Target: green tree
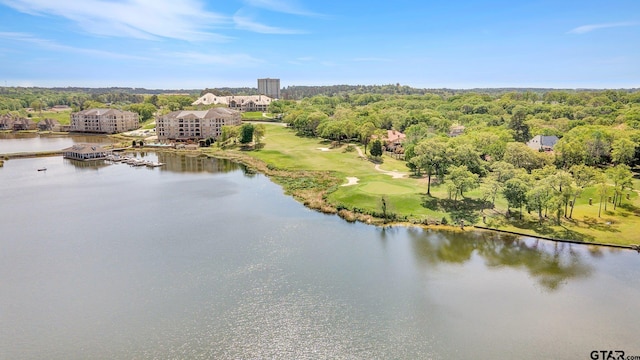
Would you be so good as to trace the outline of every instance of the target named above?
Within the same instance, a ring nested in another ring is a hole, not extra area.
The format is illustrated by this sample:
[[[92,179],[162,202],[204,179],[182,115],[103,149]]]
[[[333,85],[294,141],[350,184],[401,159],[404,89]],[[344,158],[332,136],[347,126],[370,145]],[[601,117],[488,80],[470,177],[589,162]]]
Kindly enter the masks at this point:
[[[522,208],[525,204],[527,200],[527,193],[529,190],[529,186],[527,182],[523,179],[519,177],[516,177],[511,179],[506,182],[502,191],[504,196],[508,202],[508,210],[511,208],[520,208],[520,219],[522,219]]]
[[[631,165],[634,159],[636,151],[636,146],[633,141],[627,138],[621,138],[614,141],[612,145],[611,157],[613,164],[620,164]]]
[[[479,183],[479,178],[478,174],[475,174],[468,170],[468,168],[464,165],[460,166],[452,166],[448,169],[448,173],[445,177],[445,181],[449,184],[454,191],[454,201],[457,201],[459,195],[464,199],[464,192],[478,187]]]
[[[367,123],[362,124],[358,130],[359,137],[361,142],[364,146],[364,152],[366,155],[367,149],[367,145],[370,143],[372,135],[373,135],[376,129],[375,125],[374,124],[370,122],[365,122]]]
[[[266,132],[266,128],[264,124],[258,124],[254,126],[253,136],[256,144],[261,144],[261,141],[264,136]]]
[[[573,209],[574,209],[577,199],[585,188],[594,184],[597,178],[597,172],[594,168],[583,165],[575,165],[571,167],[570,172],[573,176],[576,186],[576,188],[573,193],[574,194],[573,199],[571,203],[571,208],[569,218],[572,218]]]
[[[425,171],[427,175],[427,195],[431,195],[430,193],[431,177],[439,171],[444,171],[445,163],[447,160],[446,154],[447,146],[447,142],[441,138],[437,137],[428,138],[418,143],[414,148],[415,156],[410,161],[416,167]]]
[[[138,104],[132,104],[127,107],[128,110],[137,113],[139,117],[140,122],[144,122],[153,118],[155,113],[157,109],[153,104],[149,103],[140,103]]]
[[[528,112],[526,108],[520,105],[518,105],[513,108],[512,112],[512,116],[508,126],[509,129],[512,130],[514,139],[519,142],[526,142],[530,140],[529,126],[525,123],[526,117]]]
[[[372,142],[372,143],[370,151],[371,156],[377,157],[382,155],[383,153],[381,140],[377,139]]]
[[[620,203],[622,199],[622,195],[625,189],[633,189],[633,181],[632,183],[633,174],[630,169],[630,167],[626,165],[620,164],[606,170],[606,172],[609,177],[614,183],[614,200],[613,198],[614,211]]]
[[[241,144],[248,144],[252,142],[253,140],[254,132],[254,128],[253,124],[249,123],[244,124],[240,126],[239,136],[239,140]]]
[[[553,192],[552,190],[546,183],[539,181],[537,185],[527,192],[526,199],[528,207],[537,211],[539,219],[539,223],[542,223],[543,217],[542,210],[547,208],[552,196]]]

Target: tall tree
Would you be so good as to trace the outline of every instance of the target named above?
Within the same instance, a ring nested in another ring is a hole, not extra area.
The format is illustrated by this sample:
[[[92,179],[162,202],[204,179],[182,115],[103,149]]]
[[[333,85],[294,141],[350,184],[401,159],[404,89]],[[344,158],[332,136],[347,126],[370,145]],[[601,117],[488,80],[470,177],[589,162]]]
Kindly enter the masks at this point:
[[[377,139],[373,141],[372,144],[370,151],[371,156],[377,157],[382,155],[383,151],[382,148],[382,144],[380,140],[378,139]]]
[[[263,137],[264,137],[266,132],[266,128],[264,124],[258,124],[254,126],[253,136],[256,144],[261,144],[261,141]]]
[[[519,142],[526,142],[530,140],[530,136],[529,127],[525,122],[526,118],[528,112],[526,108],[520,105],[516,105],[512,110],[512,116],[508,126],[509,129],[512,130],[514,139]]]
[[[614,164],[620,164],[631,165],[634,159],[636,151],[636,146],[633,141],[627,138],[621,138],[614,141],[612,145],[611,157]]]
[[[424,139],[416,145],[414,149],[415,155],[410,161],[417,167],[424,170],[427,176],[427,195],[430,195],[430,188],[432,175],[436,174],[440,171],[444,171],[445,164],[447,160],[446,154],[447,146],[447,142],[441,138],[437,137]]]
[[[367,146],[370,142],[371,141],[371,137],[374,133],[376,129],[375,125],[374,124],[370,122],[366,122],[360,126],[358,133],[360,138],[361,143],[364,145],[364,153],[366,154],[367,150]]]
[[[445,181],[449,183],[454,190],[454,201],[457,201],[459,195],[464,199],[464,192],[471,189],[476,188],[479,184],[479,176],[473,173],[464,165],[460,166],[452,166],[448,169],[448,173],[445,177]]]
[[[527,198],[527,193],[529,190],[529,186],[525,179],[520,177],[516,177],[507,181],[503,189],[503,194],[507,200],[508,204],[508,209],[513,208],[520,208],[520,219],[522,219],[522,208],[526,202]]]
[[[240,135],[239,133],[240,138],[239,140],[241,144],[247,144],[252,142],[253,140],[254,132],[254,128],[253,124],[249,123],[244,123],[246,124],[241,125],[240,130]]]

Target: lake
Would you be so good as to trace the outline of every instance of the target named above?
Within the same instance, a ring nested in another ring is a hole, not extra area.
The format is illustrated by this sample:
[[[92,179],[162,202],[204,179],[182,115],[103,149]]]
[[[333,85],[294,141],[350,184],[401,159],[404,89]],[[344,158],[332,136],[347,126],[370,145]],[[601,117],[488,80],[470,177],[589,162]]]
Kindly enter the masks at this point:
[[[10,153],[27,152],[55,151],[70,147],[77,143],[110,144],[114,142],[108,137],[103,135],[73,135],[33,133],[0,133],[0,154]]]
[[[155,358],[276,359],[491,359],[589,359],[592,350],[624,350],[627,355],[640,355],[640,311],[640,255],[632,251],[565,244],[468,230],[461,233],[406,227],[377,228],[310,211],[285,194],[265,176],[248,172],[237,164],[219,160],[168,154],[141,153],[137,156],[168,163],[162,168],[135,168],[122,164],[77,163],[57,157],[8,160],[0,173],[0,359],[150,359]]]

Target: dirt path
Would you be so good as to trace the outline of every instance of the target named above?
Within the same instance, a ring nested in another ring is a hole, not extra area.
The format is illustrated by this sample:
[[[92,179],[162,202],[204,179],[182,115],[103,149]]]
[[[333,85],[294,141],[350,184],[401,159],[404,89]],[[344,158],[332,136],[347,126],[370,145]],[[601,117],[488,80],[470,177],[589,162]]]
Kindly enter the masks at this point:
[[[407,176],[407,174],[402,172],[396,171],[398,170],[389,171],[381,169],[379,164],[376,164],[374,168],[378,171],[385,174],[392,176],[392,178],[402,178]],[[366,159],[365,155],[360,147],[354,144],[349,144],[355,147],[358,153],[361,158]]]

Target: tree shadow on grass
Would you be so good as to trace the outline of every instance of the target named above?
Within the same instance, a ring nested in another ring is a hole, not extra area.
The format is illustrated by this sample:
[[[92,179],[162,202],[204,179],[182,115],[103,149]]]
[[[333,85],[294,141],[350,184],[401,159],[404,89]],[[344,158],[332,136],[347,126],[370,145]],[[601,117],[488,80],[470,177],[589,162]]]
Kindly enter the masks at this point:
[[[633,214],[633,215],[640,216],[640,208],[639,208],[634,205],[630,203],[623,203],[619,205],[618,204],[618,208],[621,208]]]
[[[488,208],[492,205],[488,202],[476,199],[465,198],[460,200],[455,201],[452,199],[442,199],[433,197],[425,194],[422,198],[422,207],[436,211],[448,212],[453,221],[458,222],[463,219],[468,224],[472,224],[477,223],[480,219],[480,211]]]
[[[512,220],[508,223],[519,229],[532,231],[545,237],[563,240],[573,240],[585,242],[591,242],[595,240],[594,236],[581,233],[570,229],[562,225],[558,228],[552,228],[549,224],[529,221]]]
[[[597,218],[590,217],[585,215],[584,219],[584,223],[591,229],[597,230],[599,231],[614,232],[619,232],[621,231],[611,226],[611,222],[604,223],[600,223]]]

